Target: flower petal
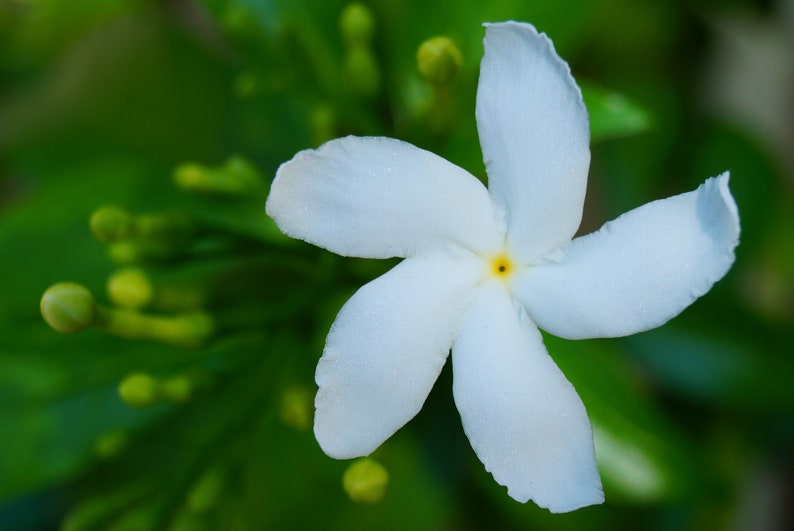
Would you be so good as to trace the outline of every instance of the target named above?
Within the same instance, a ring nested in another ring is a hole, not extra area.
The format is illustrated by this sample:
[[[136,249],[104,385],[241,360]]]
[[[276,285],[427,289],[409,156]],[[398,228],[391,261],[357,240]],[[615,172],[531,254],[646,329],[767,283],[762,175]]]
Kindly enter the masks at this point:
[[[314,431],[320,445],[327,454],[336,458],[351,458],[369,454],[419,412],[444,363],[460,323],[466,299],[479,271],[473,257],[452,257],[440,254],[407,259],[381,277],[362,287],[342,308],[329,333],[325,349],[316,371],[316,381],[319,387],[315,402],[316,408]]]
[[[532,499],[540,506],[555,512],[567,512],[585,506],[602,502],[604,498],[596,465],[591,426],[584,407],[573,387],[547,354],[540,334],[520,307],[512,302],[501,284],[489,281],[479,288],[473,307],[453,347],[453,391],[465,431],[477,455],[498,483],[507,486],[509,495],[522,503]]]
[[[505,211],[509,243],[519,260],[526,261],[558,247],[573,237],[581,220],[590,157],[588,116],[579,89],[571,75],[569,67],[556,53],[551,41],[529,24],[509,22],[501,24],[487,24],[477,97],[476,114],[480,139],[489,180],[489,190],[495,203]]]
[[[488,194],[482,184],[470,174],[438,156],[401,141],[387,138],[353,136],[327,142],[318,149],[302,151],[278,169],[265,208],[285,234],[301,239],[342,255],[376,258],[413,256],[424,249],[456,243],[472,250],[485,251],[492,249],[502,239],[497,231]]]
[[[728,188],[729,174],[709,179],[695,191],[649,203],[631,211],[608,223],[596,232],[574,240],[539,264],[529,268],[515,279],[514,295],[523,303],[531,319],[542,328],[558,336],[572,339],[624,336],[657,327],[671,319],[710,289],[713,284],[724,276],[734,261],[734,249],[738,243],[739,221],[737,208]]]

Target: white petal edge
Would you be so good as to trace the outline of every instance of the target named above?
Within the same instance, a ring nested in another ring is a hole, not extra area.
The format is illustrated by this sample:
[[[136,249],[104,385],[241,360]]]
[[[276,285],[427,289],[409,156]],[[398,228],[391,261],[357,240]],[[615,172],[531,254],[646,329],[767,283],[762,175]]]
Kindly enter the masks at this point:
[[[481,64],[476,110],[479,135],[489,180],[489,190],[494,201],[506,216],[507,232],[512,253],[522,262],[535,258],[572,239],[581,221],[590,158],[589,143],[589,121],[580,90],[571,75],[568,65],[558,56],[550,39],[529,24],[508,22],[499,24],[486,24],[485,51]]]
[[[318,364],[315,377],[318,387],[314,427],[315,436],[323,450],[331,457],[345,459],[367,455],[418,413],[444,364],[466,308],[464,303],[479,273],[479,265],[472,256],[439,255],[408,258],[385,274],[359,289],[340,311],[329,333],[323,355]]]
[[[625,336],[660,326],[681,312],[722,278],[733,264],[740,231],[737,207],[728,187],[728,172],[710,179],[694,191],[646,204],[613,220],[594,233],[575,239],[557,252],[550,254],[544,262],[529,268],[514,280],[514,295],[524,304],[532,320],[541,328],[555,335],[570,339]]]
[[[503,238],[497,231],[489,197],[485,188],[475,177],[439,156],[402,141],[388,138],[351,136],[328,142],[316,150],[304,150],[278,169],[266,205],[266,211],[285,234],[314,244],[341,255],[371,258],[405,257],[415,255],[426,249],[455,244],[480,252],[491,251]]]
[[[522,309],[510,299],[502,284],[490,281],[478,288],[474,304],[452,349],[454,398],[462,419],[464,430],[479,458],[498,483],[506,486],[510,496],[521,502],[531,500],[553,512],[568,512],[584,506],[601,503],[604,499],[596,463],[591,426],[583,404],[574,389],[547,353],[538,330],[527,318]]]

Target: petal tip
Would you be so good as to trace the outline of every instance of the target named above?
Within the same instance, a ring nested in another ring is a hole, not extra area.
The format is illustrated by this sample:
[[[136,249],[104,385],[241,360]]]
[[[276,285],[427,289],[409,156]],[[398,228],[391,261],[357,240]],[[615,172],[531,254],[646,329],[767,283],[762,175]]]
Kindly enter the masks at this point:
[[[720,195],[724,202],[726,207],[735,221],[737,233],[739,229],[739,214],[737,205],[729,187],[730,171],[726,171],[712,179],[716,180]]]
[[[701,211],[707,221],[715,226],[721,226],[720,239],[733,250],[738,244],[740,231],[740,219],[737,205],[729,187],[730,172],[726,171],[715,177],[707,179],[703,186],[705,192],[702,196]]]
[[[589,506],[602,504],[605,500],[605,496],[599,478],[597,485],[593,485],[590,489],[582,489],[582,491],[562,498],[550,500],[539,497],[533,497],[531,494],[520,492],[515,489],[508,487],[508,495],[515,500],[521,503],[526,503],[532,501],[541,508],[546,509],[555,514],[571,512]]]
[[[315,438],[323,452],[330,457],[338,460],[351,459],[368,455],[372,450],[363,450],[356,445],[352,437],[348,437],[341,435],[337,424],[329,420],[319,405],[315,412],[315,417],[313,430]]]

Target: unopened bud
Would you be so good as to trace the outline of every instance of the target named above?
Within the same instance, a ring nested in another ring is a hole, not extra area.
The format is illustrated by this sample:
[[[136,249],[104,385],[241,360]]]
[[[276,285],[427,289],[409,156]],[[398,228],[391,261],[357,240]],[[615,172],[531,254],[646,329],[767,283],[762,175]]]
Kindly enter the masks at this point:
[[[336,117],[333,108],[328,105],[324,105],[320,104],[315,106],[312,110],[310,117],[310,127],[312,135],[312,140],[314,145],[318,146],[336,137]]]
[[[377,93],[380,87],[381,78],[378,66],[372,51],[368,47],[358,46],[347,49],[345,57],[345,66],[351,89],[357,93],[366,96],[371,96]]]
[[[204,344],[213,334],[215,327],[214,320],[207,314],[200,312],[193,312],[170,316],[145,314],[134,310],[98,307],[95,325],[101,330],[114,335],[131,339],[147,339],[185,347],[198,347]]]
[[[151,302],[154,295],[154,288],[148,277],[142,270],[135,268],[125,268],[117,271],[108,278],[107,287],[108,295],[111,301],[120,306],[136,309],[141,308],[147,305]]]
[[[165,380],[160,383],[160,391],[163,398],[171,402],[182,403],[189,401],[194,388],[194,383],[188,375],[179,375]]]
[[[431,83],[443,84],[448,82],[455,77],[462,64],[462,56],[458,47],[449,37],[439,36],[424,41],[417,50],[417,63],[420,74]]]
[[[350,499],[358,503],[371,504],[377,503],[384,497],[389,478],[388,473],[382,465],[370,458],[363,458],[354,462],[348,467],[343,476],[343,487]]]
[[[133,228],[133,217],[126,211],[118,207],[112,206],[106,206],[95,210],[91,217],[89,224],[92,232],[97,239],[103,243],[109,243],[127,238],[132,234]]]
[[[339,22],[341,34],[347,43],[355,45],[367,44],[372,37],[375,27],[375,20],[373,15],[369,8],[358,2],[354,2],[346,5],[340,16]]]
[[[90,291],[83,286],[75,283],[66,282],[56,284],[47,289],[43,295],[40,304],[40,310],[45,321],[58,332],[68,334],[82,331],[94,324],[96,311],[96,306],[94,298]]]
[[[121,399],[128,405],[135,408],[145,408],[157,404],[161,398],[158,381],[150,375],[145,373],[134,373],[124,378],[120,384],[118,390]]]
[[[311,426],[314,408],[313,405],[314,396],[312,391],[304,387],[293,387],[285,391],[281,398],[279,412],[281,421],[288,426],[300,430],[306,430]]]
[[[178,256],[184,250],[184,242],[170,242],[166,240],[157,238],[149,239],[134,238],[111,243],[107,248],[107,254],[111,261],[121,266],[125,266],[151,262],[161,262],[171,260]]]
[[[180,188],[187,191],[235,196],[258,195],[264,190],[263,180],[256,168],[245,159],[239,156],[231,156],[221,167],[210,167],[191,162],[183,163],[176,168],[173,176],[175,184]]]

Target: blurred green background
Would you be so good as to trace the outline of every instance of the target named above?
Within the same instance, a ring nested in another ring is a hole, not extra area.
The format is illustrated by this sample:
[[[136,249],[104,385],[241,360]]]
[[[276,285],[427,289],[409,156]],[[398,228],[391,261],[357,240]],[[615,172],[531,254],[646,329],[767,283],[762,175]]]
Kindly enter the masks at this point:
[[[274,529],[788,529],[794,520],[794,360],[791,355],[794,318],[794,1],[706,0],[415,1],[377,0],[354,5],[334,0],[0,0],[0,530]],[[729,169],[743,234],[734,267],[710,292],[667,326],[629,338],[572,342],[545,337],[550,353],[577,388],[593,421],[607,503],[561,516],[515,502],[487,474],[468,445],[453,404],[448,366],[420,414],[372,456],[390,475],[385,496],[377,504],[355,503],[341,486],[348,463],[332,460],[319,451],[310,429],[314,368],[335,312],[355,289],[395,262],[345,259],[281,236],[262,212],[268,184],[278,166],[297,151],[346,134],[394,136],[435,152],[484,178],[473,113],[484,21],[529,21],[550,36],[583,88],[591,117],[593,158],[582,234],[645,202],[695,189],[703,180]],[[43,322],[38,303],[47,287],[62,280],[85,284],[103,307],[134,306],[118,319],[146,316],[181,323],[159,338],[127,339],[95,329],[67,337]],[[420,43],[439,34],[453,39],[463,63],[450,81],[425,80],[416,66]],[[123,208],[138,233],[100,244],[88,224],[95,210],[107,205]],[[119,384],[135,373],[151,376],[160,391],[132,408],[120,397]],[[173,345],[174,335],[193,333],[180,316],[210,315],[216,332],[199,347]],[[132,303],[148,283],[108,293],[106,281],[129,267],[141,268],[156,294]]]

